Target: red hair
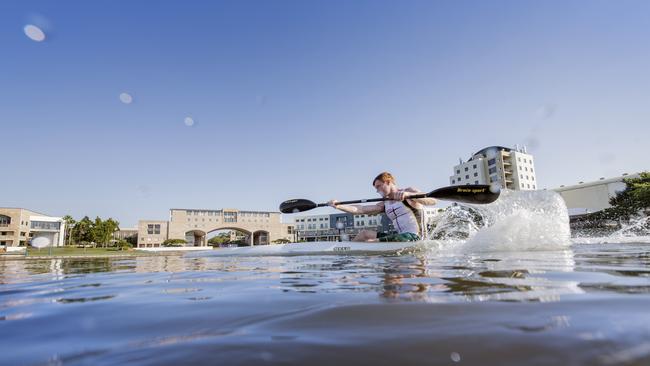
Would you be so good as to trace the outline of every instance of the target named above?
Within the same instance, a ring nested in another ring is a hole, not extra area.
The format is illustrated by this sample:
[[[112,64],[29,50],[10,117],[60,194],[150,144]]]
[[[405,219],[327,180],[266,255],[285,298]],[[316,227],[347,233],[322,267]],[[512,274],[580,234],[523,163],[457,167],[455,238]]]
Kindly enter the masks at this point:
[[[372,182],[372,183],[374,187],[374,183],[378,180],[384,183],[395,183],[395,179],[391,173],[387,172],[382,172],[374,178]]]

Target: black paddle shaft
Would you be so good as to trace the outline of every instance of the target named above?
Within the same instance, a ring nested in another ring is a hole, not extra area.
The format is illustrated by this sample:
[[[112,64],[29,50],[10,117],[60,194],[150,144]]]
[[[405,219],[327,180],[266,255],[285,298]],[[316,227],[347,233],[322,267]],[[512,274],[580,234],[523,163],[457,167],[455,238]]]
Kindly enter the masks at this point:
[[[422,193],[409,196],[407,199],[430,198],[434,198],[465,203],[476,204],[484,204],[493,202],[499,197],[500,191],[497,186],[483,185],[466,185],[464,186],[450,186],[437,189],[428,193]],[[281,213],[295,213],[310,210],[314,208],[327,206],[327,203],[323,203],[317,204],[309,200],[303,199],[294,199],[283,202],[280,206]],[[337,204],[352,204],[378,202],[386,201],[391,199],[385,198],[376,198],[337,202]]]

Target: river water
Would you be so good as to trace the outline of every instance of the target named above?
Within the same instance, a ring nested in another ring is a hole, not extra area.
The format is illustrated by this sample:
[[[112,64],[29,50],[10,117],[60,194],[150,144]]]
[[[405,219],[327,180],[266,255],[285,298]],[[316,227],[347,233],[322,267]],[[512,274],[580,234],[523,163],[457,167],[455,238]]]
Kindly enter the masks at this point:
[[[413,253],[385,256],[218,257],[180,255],[93,259],[0,260],[0,365],[333,365],[650,365],[650,241],[648,237],[568,238],[564,222],[546,207],[541,219],[535,209],[513,210],[499,218],[484,216],[492,223],[466,240],[430,241],[427,248]]]

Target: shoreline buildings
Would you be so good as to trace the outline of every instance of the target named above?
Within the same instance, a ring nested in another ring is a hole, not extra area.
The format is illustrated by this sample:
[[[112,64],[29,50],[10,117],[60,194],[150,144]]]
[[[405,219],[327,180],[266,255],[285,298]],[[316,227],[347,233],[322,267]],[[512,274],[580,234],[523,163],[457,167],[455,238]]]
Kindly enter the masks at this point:
[[[450,185],[488,184],[498,183],[502,188],[514,190],[533,190],[537,189],[537,183],[533,159],[532,155],[527,153],[525,146],[520,149],[517,145],[515,149],[499,146],[491,146],[482,149],[475,153],[465,162],[461,159],[458,165],[454,166],[454,174],[449,177]]]
[[[43,237],[47,243],[53,246],[63,246],[65,235],[65,224],[62,218],[50,216],[40,213],[22,208],[16,208],[0,207],[0,246],[5,247],[13,247],[26,246],[34,239]]]
[[[186,246],[208,246],[207,237],[211,232],[223,230],[234,230],[243,233],[246,242],[250,245],[265,245],[280,239],[291,240],[293,233],[293,225],[281,223],[281,212],[255,211],[246,211],[235,209],[218,209],[220,210],[171,208],[169,221],[157,220],[140,220],[138,226],[137,247],[143,248],[160,247],[166,239],[181,239],[187,242]]]
[[[640,173],[629,174],[625,173],[620,176],[611,178],[607,178],[601,177],[598,181],[584,182],[582,181],[577,184],[568,186],[561,186],[552,190],[558,193],[564,200],[569,210],[569,216],[588,214],[596,212],[611,207],[609,200],[625,189],[626,185],[623,180],[627,178],[638,178]]]
[[[336,213],[332,214],[308,215],[295,216],[295,234],[292,241],[340,241],[342,236],[346,236],[351,239],[362,230],[367,229],[379,232],[390,232],[394,230],[391,222],[384,213],[374,215],[341,213]],[[434,223],[441,210],[433,206],[425,206],[423,213],[424,225],[429,226]]]

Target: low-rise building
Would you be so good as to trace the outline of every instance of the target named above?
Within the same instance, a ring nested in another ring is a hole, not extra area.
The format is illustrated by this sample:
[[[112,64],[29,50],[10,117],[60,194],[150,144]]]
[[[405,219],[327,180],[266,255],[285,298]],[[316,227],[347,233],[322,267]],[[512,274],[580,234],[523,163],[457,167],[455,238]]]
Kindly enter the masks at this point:
[[[65,227],[64,220],[60,217],[55,217],[22,208],[11,208],[5,207],[0,209],[0,246],[9,247],[25,246],[29,244],[33,238],[44,237],[51,246],[63,246],[65,237]]]
[[[602,177],[598,180],[589,182],[580,182],[576,184],[567,186],[561,186],[552,190],[558,193],[564,200],[571,216],[592,213],[611,207],[609,203],[610,199],[614,197],[626,188],[626,184],[622,181],[626,178],[639,178],[639,173],[631,174],[626,173],[620,176],[611,178]]]
[[[384,213],[371,215],[366,214],[334,213],[336,214],[304,215],[294,217],[296,234],[294,238],[295,241],[339,241],[343,235],[352,238],[362,230],[367,229],[386,233],[395,231],[391,221]],[[426,206],[423,210],[423,219],[428,231],[435,222],[435,217],[442,211],[432,206]]]
[[[242,233],[248,245],[264,245],[269,244],[279,239],[291,240],[293,236],[293,226],[281,222],[281,212],[252,211],[233,209],[194,209],[172,208],[170,212],[170,221],[152,220],[140,220],[138,226],[138,247],[159,247],[166,239],[181,239],[187,242],[186,246],[207,246],[208,235],[214,231],[233,230]]]

